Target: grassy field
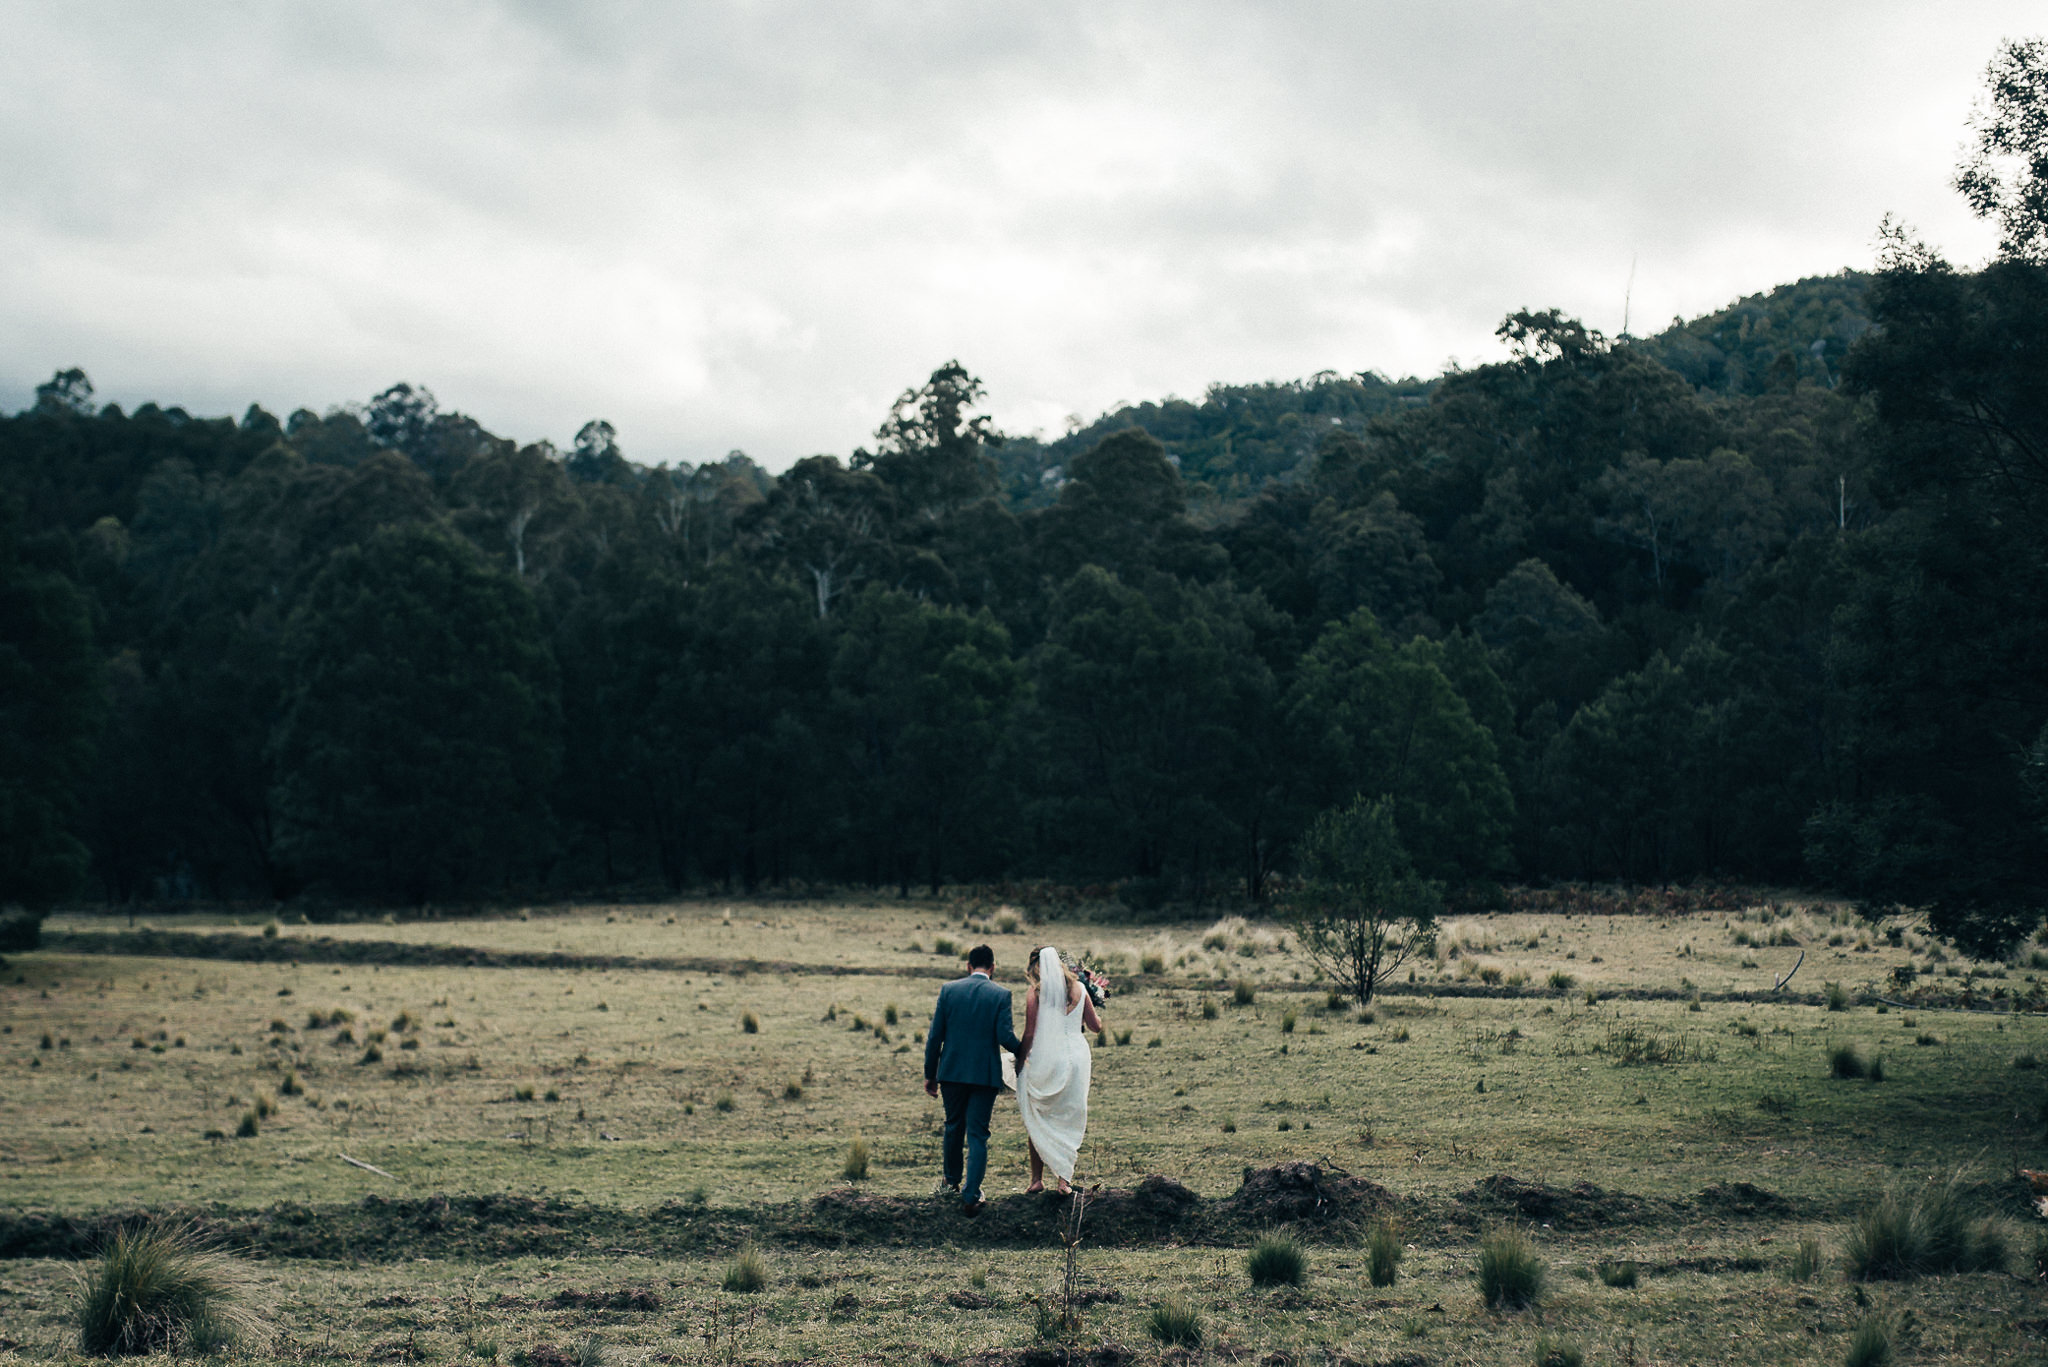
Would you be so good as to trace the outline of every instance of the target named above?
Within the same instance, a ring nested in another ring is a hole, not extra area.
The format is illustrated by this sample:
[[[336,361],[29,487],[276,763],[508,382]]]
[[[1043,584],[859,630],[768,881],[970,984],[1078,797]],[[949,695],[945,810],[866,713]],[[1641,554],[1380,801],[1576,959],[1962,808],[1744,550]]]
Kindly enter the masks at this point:
[[[1841,1363],[1854,1321],[1890,1313],[1902,1361],[2048,1362],[2048,1313],[2029,1268],[2036,1233],[2014,1169],[2048,1166],[2048,1036],[2037,947],[2009,966],[1957,961],[1915,935],[1875,936],[1834,909],[1790,903],[1683,917],[1518,915],[1466,918],[1368,1013],[1330,999],[1280,927],[1236,920],[1139,927],[1054,922],[917,901],[835,906],[717,902],[323,926],[167,918],[179,956],[142,955],[125,919],[57,918],[46,951],[15,957],[1,977],[0,1360],[62,1358],[75,1260],[114,1216],[185,1211],[246,1250],[271,1332],[257,1360],[628,1361],[1010,1361],[1046,1351],[1036,1299],[1057,1279],[1057,1211],[1023,1196],[1023,1144],[1013,1111],[998,1110],[987,1220],[971,1224],[927,1196],[938,1170],[939,1113],[920,1090],[923,1024],[966,945],[987,939],[1008,982],[1042,939],[1084,954],[1118,978],[1098,1053],[1083,1177],[1108,1192],[1080,1263],[1094,1296],[1076,1341],[1099,1357],[1161,1358],[1145,1323],[1163,1297],[1188,1296],[1207,1328],[1193,1359],[1426,1364],[1531,1362],[1538,1334],[1573,1339],[1593,1362]],[[1787,1274],[1800,1239],[1838,1247],[1845,1225],[1890,1185],[1912,1186],[1961,1162],[1973,1165],[1969,1200],[2006,1221],[2010,1270],[1858,1287],[1831,1266],[1802,1283]],[[1550,1268],[1550,1293],[1535,1312],[1486,1311],[1471,1275],[1478,1234],[1501,1221],[1526,1225]],[[1301,1161],[1351,1179],[1356,1208],[1315,1214],[1249,1202],[1247,1173]],[[1268,1225],[1293,1229],[1310,1251],[1305,1286],[1250,1291],[1243,1248]],[[1359,1242],[1368,1215],[1385,1212],[1409,1250],[1396,1286],[1370,1287]],[[758,1295],[724,1294],[723,1266],[746,1240],[760,1243],[771,1275]],[[1134,1191],[1156,1174],[1185,1209],[1151,1223]],[[1833,1077],[1828,1055],[1849,1045],[1882,1079]],[[1640,1266],[1638,1286],[1612,1289],[1591,1273],[1614,1258]],[[469,966],[444,949],[529,957],[524,966]],[[841,1174],[856,1136],[873,1156],[857,1186]]]

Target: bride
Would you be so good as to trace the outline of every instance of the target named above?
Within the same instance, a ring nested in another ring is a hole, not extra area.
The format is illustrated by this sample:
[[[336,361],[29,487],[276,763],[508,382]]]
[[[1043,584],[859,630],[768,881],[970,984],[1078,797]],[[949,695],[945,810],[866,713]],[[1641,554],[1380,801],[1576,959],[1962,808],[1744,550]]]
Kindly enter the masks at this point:
[[[1081,1030],[1100,1031],[1102,1027],[1092,1002],[1075,975],[1051,945],[1039,949],[1026,968],[1030,983],[1025,1006],[1025,1027],[1018,1062],[1017,1097],[1030,1148],[1031,1183],[1026,1192],[1042,1192],[1045,1168],[1051,1167],[1062,1193],[1069,1191],[1078,1150],[1085,1134],[1092,1056]]]

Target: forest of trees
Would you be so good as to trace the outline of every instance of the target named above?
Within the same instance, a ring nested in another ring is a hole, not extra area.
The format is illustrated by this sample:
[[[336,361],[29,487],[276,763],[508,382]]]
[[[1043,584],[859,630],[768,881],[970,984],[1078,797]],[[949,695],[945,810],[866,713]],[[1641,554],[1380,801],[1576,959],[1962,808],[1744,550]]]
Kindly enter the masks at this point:
[[[0,426],[0,896],[32,913],[67,898],[364,900],[394,904],[625,890],[1047,878],[1112,885],[1132,905],[1266,898],[1292,875],[1295,842],[1321,812],[1385,797],[1415,871],[1479,902],[1508,880],[1730,878],[1821,883],[1877,906],[1910,905],[1966,946],[1996,950],[2039,923],[2048,873],[2048,270],[2023,187],[1998,200],[2007,248],[1981,271],[1958,271],[1897,232],[1878,273],[1805,280],[1648,339],[1609,339],[1556,312],[1513,314],[1500,328],[1513,359],[1424,381],[1326,375],[1122,410],[1054,442],[1002,438],[963,367],[944,365],[886,414],[872,450],[804,459],[775,477],[739,454],[698,467],[634,464],[607,423],[586,424],[569,452],[499,437],[405,383],[352,407],[206,420],[176,408],[96,406],[87,376],[64,370]]]

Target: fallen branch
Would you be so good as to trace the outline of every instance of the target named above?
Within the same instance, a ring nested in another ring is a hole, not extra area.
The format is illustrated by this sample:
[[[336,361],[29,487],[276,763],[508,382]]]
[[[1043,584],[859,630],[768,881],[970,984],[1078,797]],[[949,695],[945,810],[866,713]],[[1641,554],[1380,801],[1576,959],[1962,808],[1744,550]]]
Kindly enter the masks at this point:
[[[374,1165],[355,1159],[344,1153],[339,1154],[343,1161],[355,1167],[395,1181],[395,1176],[387,1171]]]
[[[1805,952],[1803,948],[1794,966],[1783,978],[1778,980],[1774,986],[1773,991],[1781,991],[1796,973],[1803,962]]]

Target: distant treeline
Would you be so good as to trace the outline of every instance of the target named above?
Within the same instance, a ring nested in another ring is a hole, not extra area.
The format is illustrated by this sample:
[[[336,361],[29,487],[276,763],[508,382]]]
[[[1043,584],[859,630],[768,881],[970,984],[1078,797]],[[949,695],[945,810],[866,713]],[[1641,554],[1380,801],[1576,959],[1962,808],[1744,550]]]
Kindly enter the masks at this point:
[[[1115,882],[1132,904],[1265,898],[1289,874],[1291,845],[1315,814],[1361,794],[1391,796],[1416,867],[1470,899],[1509,879],[1817,880],[1876,903],[1926,907],[1939,929],[1980,946],[2008,943],[2040,920],[2048,772],[2048,268],[2011,258],[1972,275],[1905,252],[1879,275],[1808,280],[1651,339],[1611,341],[1556,313],[1516,313],[1501,328],[1516,359],[1423,382],[1328,375],[1125,410],[1056,441],[1002,439],[957,363],[902,396],[868,451],[809,458],[772,477],[741,455],[696,467],[635,465],[596,421],[565,451],[503,439],[405,384],[349,409],[224,419],[96,406],[84,374],[61,372],[0,429],[0,900],[349,897],[401,903],[663,886],[853,883],[893,888],[1020,876]]]

